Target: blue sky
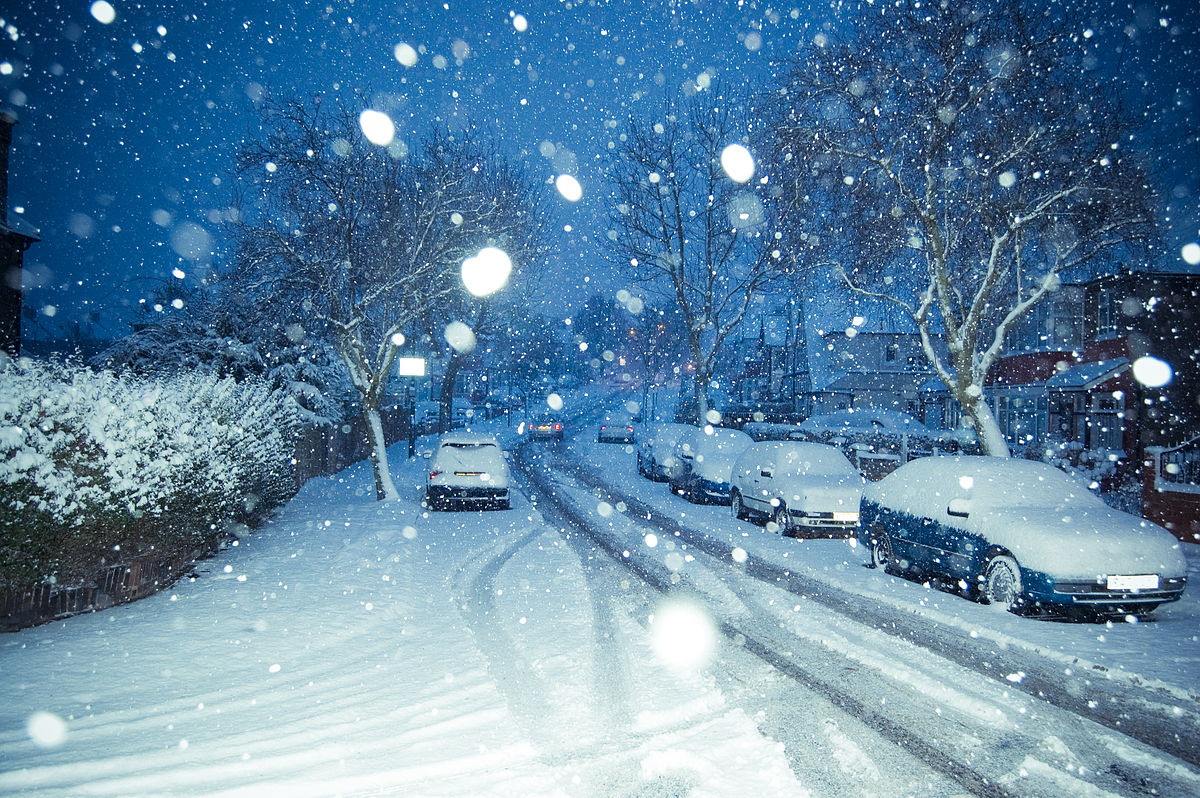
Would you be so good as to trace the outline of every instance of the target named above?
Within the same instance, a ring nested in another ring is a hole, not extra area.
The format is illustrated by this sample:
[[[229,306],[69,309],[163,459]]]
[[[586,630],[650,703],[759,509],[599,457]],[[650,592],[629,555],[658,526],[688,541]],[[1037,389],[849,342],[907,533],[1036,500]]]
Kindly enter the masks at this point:
[[[851,6],[681,0],[661,3],[533,0],[516,4],[481,2],[211,2],[130,3],[111,0],[116,18],[105,25],[89,11],[90,2],[35,2],[28,8],[0,13],[7,33],[0,45],[0,96],[17,114],[10,185],[10,211],[40,230],[42,240],[26,254],[33,287],[27,299],[51,330],[91,313],[103,335],[122,335],[139,302],[179,268],[191,280],[223,262],[221,220],[230,203],[230,174],[239,142],[252,131],[254,99],[265,92],[367,104],[393,116],[401,138],[416,139],[431,121],[488,128],[539,177],[572,170],[584,187],[584,199],[572,205],[554,194],[550,205],[559,231],[549,312],[559,313],[594,289],[618,289],[603,247],[605,197],[603,158],[631,115],[649,119],[662,112],[663,98],[705,74],[740,90],[770,85],[772,61],[803,50],[818,30],[835,28],[853,18]],[[1197,238],[1197,149],[1179,131],[1197,129],[1196,14],[1185,20],[1168,4],[1115,5],[1078,23],[1101,37],[1114,67],[1129,72],[1131,101],[1171,120],[1158,147],[1172,147],[1161,177],[1175,236]],[[406,67],[394,54],[400,42],[419,50],[416,63]]]

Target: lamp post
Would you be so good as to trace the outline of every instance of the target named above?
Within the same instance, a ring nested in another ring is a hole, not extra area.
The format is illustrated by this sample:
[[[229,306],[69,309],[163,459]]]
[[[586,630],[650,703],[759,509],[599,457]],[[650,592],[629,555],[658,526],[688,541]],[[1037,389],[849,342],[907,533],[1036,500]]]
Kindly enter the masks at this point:
[[[408,433],[408,456],[411,460],[415,455],[416,424],[415,411],[415,397],[410,380],[405,382],[405,396],[409,414]],[[424,358],[418,357],[399,357],[397,361],[397,376],[413,378],[426,376],[426,362]]]

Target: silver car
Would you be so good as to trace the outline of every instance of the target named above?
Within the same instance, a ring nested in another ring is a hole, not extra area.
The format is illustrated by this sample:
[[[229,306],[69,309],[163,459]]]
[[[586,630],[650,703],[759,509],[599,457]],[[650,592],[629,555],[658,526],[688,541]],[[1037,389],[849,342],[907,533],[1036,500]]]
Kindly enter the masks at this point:
[[[740,520],[759,515],[773,520],[782,535],[789,536],[820,534],[829,537],[848,537],[857,531],[860,517],[860,500],[865,481],[838,448],[807,442],[772,441],[755,443],[746,449],[736,461],[731,476],[730,502],[733,514]]]

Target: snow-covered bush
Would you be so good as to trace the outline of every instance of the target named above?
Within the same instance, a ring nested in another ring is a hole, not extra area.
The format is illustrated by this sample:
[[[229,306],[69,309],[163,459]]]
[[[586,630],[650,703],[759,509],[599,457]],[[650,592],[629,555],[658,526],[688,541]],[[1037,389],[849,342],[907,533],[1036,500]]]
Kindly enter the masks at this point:
[[[297,407],[286,393],[270,390],[264,381],[223,379],[203,374],[151,378],[119,377],[109,372],[26,361],[10,362],[0,368],[0,584],[12,587],[48,580],[73,581],[97,565],[155,550],[167,557],[184,555],[225,532],[232,524],[249,522],[287,499],[294,490],[291,459]]]

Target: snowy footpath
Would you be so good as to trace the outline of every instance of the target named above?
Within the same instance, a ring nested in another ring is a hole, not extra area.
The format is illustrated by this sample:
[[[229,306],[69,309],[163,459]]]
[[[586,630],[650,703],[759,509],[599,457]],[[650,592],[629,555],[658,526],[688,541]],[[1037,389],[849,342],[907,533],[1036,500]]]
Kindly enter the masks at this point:
[[[141,602],[0,637],[0,794],[30,796],[99,795],[391,795],[422,796],[655,795],[804,795],[779,746],[702,674],[669,666],[656,657],[647,627],[590,588],[580,555],[517,493],[511,512],[426,514],[418,504],[424,461],[404,462],[398,446],[393,452],[398,484],[408,485],[403,501],[381,504],[372,497],[370,470],[362,462],[335,477],[311,481],[269,526],[198,566],[196,576]]]

